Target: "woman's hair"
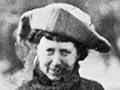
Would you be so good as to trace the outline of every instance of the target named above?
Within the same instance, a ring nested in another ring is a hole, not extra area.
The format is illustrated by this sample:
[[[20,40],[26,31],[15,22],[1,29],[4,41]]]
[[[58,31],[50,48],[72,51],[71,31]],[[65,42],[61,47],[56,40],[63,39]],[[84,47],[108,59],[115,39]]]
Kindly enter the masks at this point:
[[[83,43],[79,42],[72,37],[64,35],[65,34],[58,34],[51,32],[53,33],[49,32],[40,30],[36,29],[37,30],[33,30],[36,32],[32,32],[29,38],[28,37],[29,42],[37,44],[39,44],[42,37],[45,37],[46,39],[58,42],[72,42],[77,50],[77,54],[80,55],[79,59],[77,60],[83,60],[87,57],[88,53],[88,49],[87,48]]]

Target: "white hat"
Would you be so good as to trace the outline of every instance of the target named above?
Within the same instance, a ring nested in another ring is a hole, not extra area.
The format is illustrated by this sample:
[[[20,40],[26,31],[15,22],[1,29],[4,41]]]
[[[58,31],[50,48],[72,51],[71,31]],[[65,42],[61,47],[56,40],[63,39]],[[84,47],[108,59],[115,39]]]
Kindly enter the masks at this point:
[[[75,6],[69,4],[63,3],[53,3],[41,8],[34,9],[30,11],[25,12],[21,17],[18,28],[17,29],[17,40],[19,43],[19,40],[27,38],[27,37],[32,30],[39,29],[45,31],[57,33],[62,34],[64,34],[68,36],[72,37],[78,41],[84,43],[88,48],[97,50],[101,52],[108,52],[110,48],[109,46],[110,46],[109,42],[103,37],[100,35],[95,31],[95,27],[91,22],[91,18],[88,14],[84,12],[79,8]]]

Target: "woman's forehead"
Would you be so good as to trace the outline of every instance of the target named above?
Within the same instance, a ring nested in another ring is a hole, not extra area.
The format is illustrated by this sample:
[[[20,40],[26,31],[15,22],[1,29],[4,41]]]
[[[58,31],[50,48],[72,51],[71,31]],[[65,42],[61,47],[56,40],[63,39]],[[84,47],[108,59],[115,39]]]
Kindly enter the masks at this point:
[[[75,49],[74,43],[72,42],[59,42],[47,39],[44,37],[42,37],[39,44],[38,45],[38,49],[41,48],[56,48],[69,49]]]

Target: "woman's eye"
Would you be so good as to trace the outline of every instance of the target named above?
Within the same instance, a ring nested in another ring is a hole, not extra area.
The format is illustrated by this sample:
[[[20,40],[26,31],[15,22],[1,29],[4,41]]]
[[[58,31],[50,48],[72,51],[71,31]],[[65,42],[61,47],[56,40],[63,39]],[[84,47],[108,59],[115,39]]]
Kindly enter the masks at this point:
[[[62,56],[69,56],[67,55],[71,54],[71,52],[65,49],[63,49],[60,51]]]
[[[46,50],[47,55],[53,55],[54,53],[54,49],[50,48]]]

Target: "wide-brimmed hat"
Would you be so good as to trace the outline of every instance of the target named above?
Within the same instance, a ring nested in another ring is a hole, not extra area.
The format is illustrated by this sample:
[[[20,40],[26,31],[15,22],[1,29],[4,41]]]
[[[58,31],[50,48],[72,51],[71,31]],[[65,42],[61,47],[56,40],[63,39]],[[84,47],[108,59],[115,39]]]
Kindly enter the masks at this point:
[[[86,13],[84,12],[79,8],[75,6],[69,4],[61,3],[52,3],[54,4],[50,4],[44,7],[39,8],[31,10],[26,12],[21,16],[19,24],[17,30],[17,39],[18,43],[20,40],[26,40],[30,33],[34,31],[35,30],[40,30],[49,32],[53,33],[62,34],[66,35],[67,37],[71,37],[87,46],[87,48],[92,49],[94,49],[100,52],[102,52],[104,53],[109,51],[110,49],[110,45],[108,41],[103,37],[96,32],[95,27],[92,23],[91,21],[91,17]]]

